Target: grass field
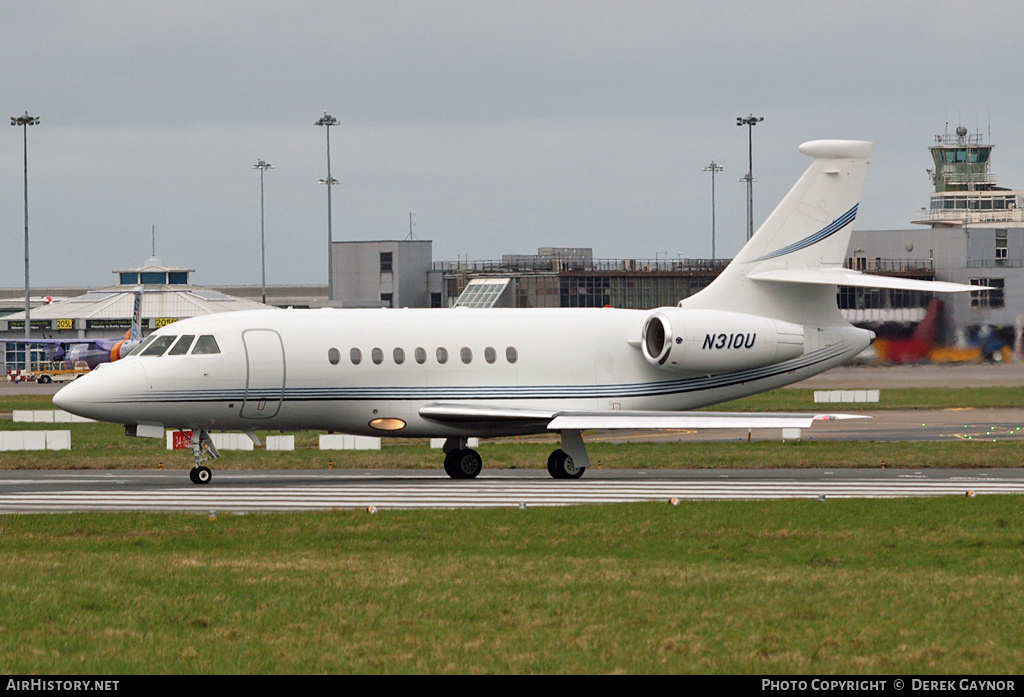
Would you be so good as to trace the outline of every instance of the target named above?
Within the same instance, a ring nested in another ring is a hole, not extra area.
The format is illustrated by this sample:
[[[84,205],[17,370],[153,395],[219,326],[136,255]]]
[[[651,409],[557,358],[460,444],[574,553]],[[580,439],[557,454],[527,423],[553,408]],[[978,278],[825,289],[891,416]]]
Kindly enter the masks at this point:
[[[1024,597],[1019,592],[1024,572],[1024,530],[1019,497],[986,496],[931,499],[640,504],[519,510],[325,513],[205,517],[196,515],[108,514],[0,517],[0,671],[8,673],[612,673],[1017,674],[1024,663]]]

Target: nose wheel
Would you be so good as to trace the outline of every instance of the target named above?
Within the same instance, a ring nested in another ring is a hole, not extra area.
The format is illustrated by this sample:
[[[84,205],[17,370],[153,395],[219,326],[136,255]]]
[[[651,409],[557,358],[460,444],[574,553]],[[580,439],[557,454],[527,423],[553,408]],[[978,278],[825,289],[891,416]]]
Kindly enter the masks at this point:
[[[207,467],[199,465],[193,467],[189,474],[191,481],[196,484],[206,484],[212,479],[212,471]]]

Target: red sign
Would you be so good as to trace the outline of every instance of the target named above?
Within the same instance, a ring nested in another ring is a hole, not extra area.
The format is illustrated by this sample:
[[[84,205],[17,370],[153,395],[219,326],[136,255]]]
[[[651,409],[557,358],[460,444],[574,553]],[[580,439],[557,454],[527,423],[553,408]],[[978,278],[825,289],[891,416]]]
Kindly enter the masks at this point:
[[[172,435],[172,449],[187,449],[190,447],[190,443],[192,436],[192,431],[187,430],[185,431],[175,431]]]

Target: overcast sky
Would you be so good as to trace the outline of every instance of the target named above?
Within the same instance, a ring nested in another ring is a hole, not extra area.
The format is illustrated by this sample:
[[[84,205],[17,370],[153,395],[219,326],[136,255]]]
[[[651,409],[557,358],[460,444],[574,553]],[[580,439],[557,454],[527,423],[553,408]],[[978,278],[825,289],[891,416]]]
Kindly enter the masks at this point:
[[[586,246],[599,258],[710,257],[711,248],[711,175],[701,170],[713,160],[725,168],[716,178],[718,256],[732,257],[745,239],[747,128],[735,126],[736,117],[752,113],[765,119],[753,129],[755,225],[763,220],[810,162],[796,146],[816,138],[865,139],[877,143],[856,225],[863,229],[905,229],[930,193],[928,147],[934,136],[961,123],[994,141],[993,168],[1003,186],[1024,188],[1024,98],[1020,75],[1024,2],[600,2],[545,1],[167,2],[2,2],[0,57],[5,115],[39,114],[42,124],[28,128],[31,285],[97,286],[116,282],[111,270],[140,264],[151,255],[151,227],[156,229],[156,255],[167,264],[193,267],[197,284],[260,284],[260,192],[257,159],[273,164],[265,179],[267,283],[325,283],[327,232],[326,133],[313,124],[326,110],[341,122],[330,132],[335,240],[402,239],[409,233],[409,211],[416,211],[416,237],[433,240],[434,260],[497,259],[504,253],[534,253],[539,246]],[[21,288],[24,284],[22,131],[8,126],[0,141],[0,288]]]

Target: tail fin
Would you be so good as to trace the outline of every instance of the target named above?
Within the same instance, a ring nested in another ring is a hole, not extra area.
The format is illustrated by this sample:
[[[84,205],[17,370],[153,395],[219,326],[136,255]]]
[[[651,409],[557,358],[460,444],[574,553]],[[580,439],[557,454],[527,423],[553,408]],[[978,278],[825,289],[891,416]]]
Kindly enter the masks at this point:
[[[132,342],[138,342],[142,340],[141,322],[143,290],[143,286],[139,286],[134,289],[134,301],[131,328],[128,340]]]
[[[834,289],[816,285],[769,282],[753,279],[752,275],[791,269],[800,271],[840,268],[845,259],[873,145],[863,141],[819,140],[802,144],[799,150],[815,159],[795,185],[718,278],[704,290],[680,303],[681,307],[707,309],[736,310],[802,323],[831,322],[839,318]]]
[[[912,337],[915,340],[926,344],[930,347],[935,345],[938,340],[941,320],[944,307],[944,303],[940,299],[933,298],[928,304],[926,313],[923,319],[919,322],[914,331]]]

